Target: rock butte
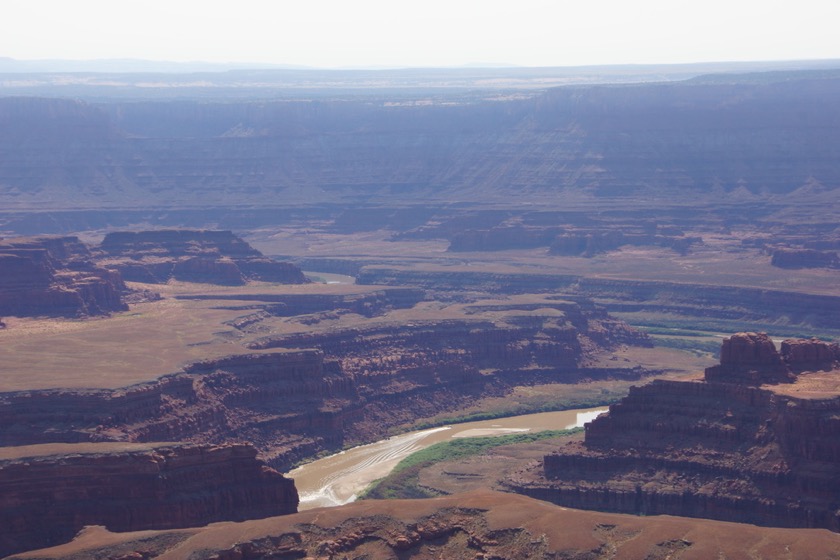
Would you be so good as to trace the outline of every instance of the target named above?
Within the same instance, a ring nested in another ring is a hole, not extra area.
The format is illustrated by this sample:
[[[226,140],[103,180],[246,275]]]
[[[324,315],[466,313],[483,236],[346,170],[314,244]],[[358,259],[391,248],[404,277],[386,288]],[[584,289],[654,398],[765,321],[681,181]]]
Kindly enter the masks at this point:
[[[586,427],[585,441],[569,443],[537,464],[506,481],[512,490],[571,507],[647,515],[666,514],[708,518],[781,527],[818,527],[840,532],[840,487],[835,483],[840,475],[840,352],[839,346],[815,340],[784,340],[780,353],[764,333],[739,333],[723,341],[720,365],[707,368],[704,382],[656,380],[647,386],[633,388],[628,396]]]

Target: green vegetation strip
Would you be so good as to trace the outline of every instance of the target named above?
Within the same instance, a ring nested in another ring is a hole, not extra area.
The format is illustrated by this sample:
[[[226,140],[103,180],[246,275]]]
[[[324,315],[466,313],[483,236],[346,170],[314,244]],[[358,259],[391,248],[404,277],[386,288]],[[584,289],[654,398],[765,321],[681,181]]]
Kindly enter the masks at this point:
[[[657,336],[652,337],[655,346],[671,348],[690,351],[696,353],[707,353],[717,357],[719,353],[721,342],[717,340],[707,341],[698,340]]]
[[[728,336],[737,332],[767,332],[770,336],[778,338],[807,338],[816,337],[823,340],[832,341],[840,337],[840,331],[834,329],[816,328],[805,325],[796,325],[788,324],[781,320],[777,323],[694,317],[687,317],[660,315],[654,313],[630,312],[615,312],[611,314],[625,321],[632,326],[653,335],[687,336]]]
[[[490,437],[460,438],[438,443],[412,454],[401,461],[388,476],[375,482],[363,492],[359,499],[384,499],[427,498],[437,495],[419,486],[418,477],[421,470],[437,462],[456,460],[484,453],[493,448],[508,445],[529,443],[541,440],[567,436],[582,431],[583,427],[567,430],[549,430]]]

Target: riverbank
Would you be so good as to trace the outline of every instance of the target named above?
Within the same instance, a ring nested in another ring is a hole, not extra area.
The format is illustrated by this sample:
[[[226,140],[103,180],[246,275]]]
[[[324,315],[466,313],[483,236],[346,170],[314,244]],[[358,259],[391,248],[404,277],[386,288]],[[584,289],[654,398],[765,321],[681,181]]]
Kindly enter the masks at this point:
[[[444,426],[406,433],[370,444],[356,447],[303,465],[286,474],[294,480],[300,496],[300,511],[320,507],[338,506],[354,501],[359,494],[373,482],[388,475],[404,458],[433,444],[457,438],[482,437],[499,435],[569,429],[582,426],[607,410],[606,406],[591,408],[532,414]]]

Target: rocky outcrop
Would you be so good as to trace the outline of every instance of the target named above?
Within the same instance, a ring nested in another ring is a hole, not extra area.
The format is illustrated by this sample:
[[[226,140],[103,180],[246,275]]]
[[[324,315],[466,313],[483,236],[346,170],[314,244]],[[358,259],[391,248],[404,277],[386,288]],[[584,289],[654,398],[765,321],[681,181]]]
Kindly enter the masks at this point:
[[[107,234],[98,249],[100,261],[108,266],[120,271],[126,280],[150,283],[164,283],[171,279],[186,281],[227,285],[241,285],[250,280],[291,284],[300,284],[308,281],[299,268],[290,263],[275,261],[268,258],[229,231],[191,230],[158,230],[135,232],[115,232]]]
[[[707,369],[705,382],[656,381],[644,387],[636,387],[607,414],[586,425],[585,441],[572,443],[545,457],[541,464],[514,476],[508,483],[514,490],[567,506],[640,514],[666,514],[709,518],[775,526],[824,528],[840,532],[840,488],[835,484],[840,472],[840,394],[824,393],[810,399],[776,391],[779,371],[795,377],[795,383],[808,383],[813,369],[803,369],[817,363],[840,376],[837,346],[817,341],[785,341],[785,351],[780,355],[765,334],[741,333],[724,342],[721,365]],[[764,371],[770,384],[759,385],[764,376]]]
[[[256,450],[249,445],[203,446],[171,444],[151,445],[83,444],[0,449],[0,555],[67,542],[85,525],[103,525],[115,532],[202,526],[215,521],[240,521],[297,512],[298,498],[294,483],[256,459]]]
[[[780,350],[781,356],[786,365],[794,372],[822,370],[831,370],[840,359],[840,347],[837,343],[829,344],[815,338],[809,340],[797,339],[789,339],[782,341]]]
[[[777,351],[773,342],[765,333],[739,333],[723,340],[720,356],[720,365],[707,368],[705,372],[705,380],[711,382],[726,382],[739,383],[757,386],[767,383],[793,382],[795,378],[788,366]]]
[[[99,315],[126,310],[127,306],[122,299],[127,290],[119,273],[113,270],[96,266],[87,247],[75,237],[45,237],[41,238],[17,238],[0,241],[0,313],[5,315],[28,316],[38,315],[51,316],[78,316]]]

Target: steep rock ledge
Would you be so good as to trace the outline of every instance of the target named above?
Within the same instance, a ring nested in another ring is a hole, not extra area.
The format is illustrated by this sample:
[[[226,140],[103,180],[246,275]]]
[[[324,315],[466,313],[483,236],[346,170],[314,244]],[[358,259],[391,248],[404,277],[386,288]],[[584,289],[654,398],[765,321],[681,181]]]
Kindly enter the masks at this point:
[[[0,450],[0,548],[0,556],[68,541],[86,525],[104,525],[114,532],[202,526],[212,522],[227,520],[238,521],[293,513],[297,512],[298,498],[294,483],[256,459],[256,450],[248,445],[229,445],[218,447],[171,444],[163,445],[134,445],[89,444],[80,446],[50,445]]]
[[[840,532],[840,490],[836,483],[840,473],[840,391],[820,391],[805,399],[782,391],[781,387],[804,385],[840,374],[840,351],[837,345],[813,340],[785,340],[781,354],[765,334],[740,333],[724,341],[721,364],[707,369],[705,382],[658,381],[631,390],[629,396],[610,408],[610,412],[587,425],[585,441],[572,443],[545,457],[543,462],[511,477],[506,484],[515,491],[571,507],[647,515],[662,514],[701,517],[774,526],[825,528]]]

